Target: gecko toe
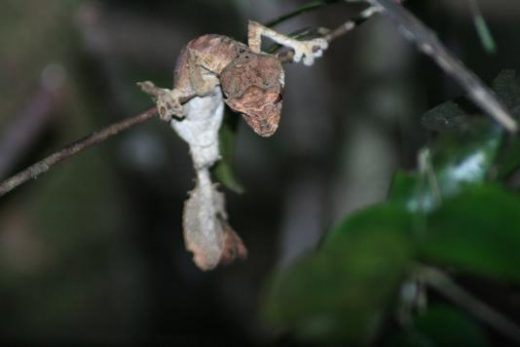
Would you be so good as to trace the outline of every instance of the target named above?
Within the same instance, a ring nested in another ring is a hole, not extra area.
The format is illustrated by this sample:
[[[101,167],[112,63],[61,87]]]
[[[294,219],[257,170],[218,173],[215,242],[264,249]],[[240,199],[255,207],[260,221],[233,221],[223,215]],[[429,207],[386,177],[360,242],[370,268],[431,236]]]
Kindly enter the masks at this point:
[[[307,56],[306,55],[303,61],[304,65],[309,66],[313,65],[314,61],[314,56],[310,55]]]
[[[296,51],[294,52],[293,61],[297,63],[300,62],[303,56],[303,53],[299,51]]]

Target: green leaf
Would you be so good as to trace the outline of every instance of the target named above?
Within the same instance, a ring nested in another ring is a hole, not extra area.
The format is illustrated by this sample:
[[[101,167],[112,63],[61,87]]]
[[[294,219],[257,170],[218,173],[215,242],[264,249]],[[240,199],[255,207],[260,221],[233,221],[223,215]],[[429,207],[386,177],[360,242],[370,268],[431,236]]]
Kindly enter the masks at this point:
[[[474,24],[482,44],[486,51],[493,54],[496,52],[496,45],[490,30],[483,16],[482,15],[478,15],[474,17]]]
[[[400,334],[391,340],[388,346],[395,347],[440,347],[461,346],[484,347],[489,345],[486,336],[476,323],[470,319],[460,311],[448,306],[440,305],[430,307],[423,315],[416,318],[409,330]]]
[[[402,202],[411,210],[430,211],[438,205],[442,199],[451,197],[461,192],[466,186],[483,183],[488,179],[499,154],[499,149],[504,139],[504,132],[498,127],[481,117],[469,117],[477,112],[475,108],[460,101],[448,101],[430,110],[423,115],[422,123],[427,128],[441,133],[434,145],[422,150],[419,156],[419,169],[417,174],[397,173],[389,193],[389,198]],[[517,82],[515,73],[511,70],[505,70],[498,75],[493,84],[497,94],[508,107],[517,107],[520,114],[520,87]],[[499,176],[520,164],[517,154],[517,147],[514,143],[509,148],[513,150],[513,154],[500,155],[504,160],[503,170],[499,165],[498,170]]]
[[[476,30],[482,45],[488,54],[493,54],[496,52],[496,45],[490,30],[484,17],[476,0],[468,0],[473,13],[473,19]]]
[[[269,288],[264,308],[264,318],[278,328],[292,330],[298,338],[317,341],[341,341],[357,343],[363,343],[369,340],[376,331],[381,317],[406,274],[412,259],[412,243],[407,232],[408,226],[408,213],[398,206],[385,204],[368,209],[353,216],[339,225],[318,252],[308,255],[287,269],[276,274]]]
[[[394,175],[389,192],[388,199],[390,201],[402,204],[410,211],[414,212],[419,211],[430,211],[436,204],[431,188],[426,185],[425,177],[413,172],[398,171]]]
[[[425,260],[438,264],[450,266],[458,269],[493,278],[513,281],[520,284],[520,271],[518,267],[520,263],[520,196],[507,192],[495,186],[487,185],[469,189],[461,195],[446,201],[428,217],[428,232],[425,237],[424,242],[420,244],[420,254]]]
[[[518,136],[506,139],[502,130],[481,118],[469,117],[476,110],[460,101],[448,101],[432,109],[424,114],[422,121],[426,128],[440,132],[440,136],[430,150],[431,155],[426,162],[427,167],[419,167],[419,174],[399,172],[395,175],[392,187],[389,193],[389,198],[405,204],[411,210],[430,211],[438,205],[436,194],[443,198],[448,198],[461,192],[468,185],[481,183],[489,180],[491,172],[500,179],[506,178],[520,167],[520,140]],[[514,70],[503,70],[493,82],[493,88],[505,105],[509,107],[517,118],[520,116],[520,87]]]
[[[321,249],[335,248],[337,243],[348,242],[344,239],[363,232],[369,229],[379,229],[383,225],[387,226],[392,230],[397,230],[397,233],[405,233],[410,230],[410,214],[398,204],[388,203],[381,204],[372,206],[362,210],[346,218],[328,232]]]
[[[217,163],[213,169],[213,173],[218,180],[227,188],[239,194],[244,192],[244,188],[237,178],[233,169],[237,127],[238,123],[238,117],[228,111],[226,111],[225,118],[220,130],[219,135],[221,159]]]
[[[395,176],[389,194],[390,199],[401,202],[411,211],[431,211],[444,199],[454,196],[464,190],[464,188],[475,184],[481,184],[487,180],[502,140],[502,131],[496,127],[488,127],[463,136],[443,135],[431,150],[422,150],[424,155],[420,158],[419,173],[413,174],[398,172]]]
[[[501,138],[501,130],[495,127],[485,129],[474,135],[465,138],[451,137],[443,138],[434,149],[432,158],[433,166],[440,189],[444,196],[450,196],[460,191],[462,186],[467,184],[484,182],[497,153]]]
[[[388,201],[399,202],[405,204],[412,199],[417,199],[416,195],[419,193],[418,189],[418,185],[420,180],[418,174],[414,172],[407,172],[402,170],[398,170],[394,175],[390,187],[388,194]]]
[[[505,143],[497,160],[497,175],[499,179],[505,179],[519,170],[520,170],[520,139],[518,136],[508,140],[507,143]]]
[[[435,107],[428,111],[422,116],[421,123],[428,130],[441,132],[448,131],[458,131],[466,129],[469,122],[469,118],[467,112],[461,104],[461,103],[453,101],[448,101]]]

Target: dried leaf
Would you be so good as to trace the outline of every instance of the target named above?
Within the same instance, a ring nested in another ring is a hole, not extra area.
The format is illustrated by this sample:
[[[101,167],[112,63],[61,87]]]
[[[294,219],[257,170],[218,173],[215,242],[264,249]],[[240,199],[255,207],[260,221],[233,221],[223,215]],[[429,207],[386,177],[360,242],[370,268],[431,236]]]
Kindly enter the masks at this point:
[[[198,267],[203,270],[210,270],[216,267],[220,263],[228,263],[232,261],[236,258],[246,258],[247,251],[241,240],[228,223],[225,208],[224,195],[216,189],[216,186],[211,182],[208,170],[200,170],[197,174],[197,183],[189,198],[185,203],[183,220],[184,236],[186,248],[193,253],[193,260]]]

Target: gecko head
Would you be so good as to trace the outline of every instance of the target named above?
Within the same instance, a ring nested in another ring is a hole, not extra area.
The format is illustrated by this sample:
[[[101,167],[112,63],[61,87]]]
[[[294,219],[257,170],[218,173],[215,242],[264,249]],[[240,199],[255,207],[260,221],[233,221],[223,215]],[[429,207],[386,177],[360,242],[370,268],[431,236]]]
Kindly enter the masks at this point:
[[[279,124],[282,106],[282,96],[281,92],[266,91],[251,85],[241,97],[235,98],[227,98],[226,102],[232,110],[241,113],[247,124],[259,135],[265,137],[269,137],[275,133]]]
[[[225,68],[220,77],[221,86],[224,94],[226,103],[233,111],[241,113],[247,124],[259,135],[265,137],[273,135],[276,131],[279,124],[282,107],[282,99],[284,80],[284,72],[279,60],[273,56],[265,54],[256,54],[249,51],[246,51]]]

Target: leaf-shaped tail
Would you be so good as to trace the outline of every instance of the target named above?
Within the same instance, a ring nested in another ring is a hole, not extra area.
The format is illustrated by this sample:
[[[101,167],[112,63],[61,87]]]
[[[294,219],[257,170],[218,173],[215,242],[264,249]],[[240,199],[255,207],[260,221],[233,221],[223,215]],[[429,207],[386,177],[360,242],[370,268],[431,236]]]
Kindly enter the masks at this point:
[[[239,236],[235,232],[228,223],[225,208],[225,201],[223,193],[219,192],[211,180],[209,170],[204,168],[197,171],[197,179],[195,188],[191,191],[188,199],[185,203],[183,221],[184,236],[186,248],[193,253],[193,259],[196,265],[202,270],[211,270],[221,263],[229,263],[238,258],[245,258],[247,255],[247,250]]]

